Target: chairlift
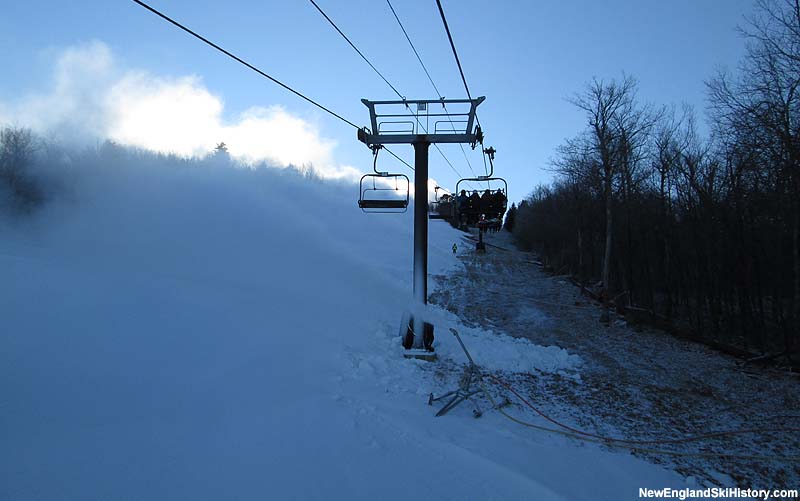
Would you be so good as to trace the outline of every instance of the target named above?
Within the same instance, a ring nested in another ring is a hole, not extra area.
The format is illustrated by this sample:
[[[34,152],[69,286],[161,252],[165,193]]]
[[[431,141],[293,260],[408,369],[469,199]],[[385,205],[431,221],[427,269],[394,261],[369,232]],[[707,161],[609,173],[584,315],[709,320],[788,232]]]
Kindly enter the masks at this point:
[[[410,179],[404,174],[398,174],[377,171],[377,158],[380,147],[376,147],[374,151],[373,173],[369,173],[362,176],[359,183],[359,196],[358,205],[364,213],[403,213],[407,211],[410,194]]]
[[[456,186],[455,203],[456,212],[461,220],[462,215],[466,215],[468,220],[466,224],[475,224],[480,219],[480,215],[483,214],[489,219],[499,218],[503,216],[507,210],[508,206],[508,190],[507,181],[500,177],[478,176],[473,178],[463,178],[458,181]],[[476,205],[473,198],[468,198],[466,203],[462,197],[460,187],[461,183],[470,182],[494,182],[501,182],[503,187],[498,189],[474,190],[469,190],[474,194],[478,194],[480,198]],[[487,190],[494,199],[487,203],[480,195],[481,190],[485,193]],[[503,197],[496,197],[498,190]]]
[[[435,186],[434,191],[435,196],[434,201],[429,203],[429,219],[434,220],[448,220],[453,217],[454,207],[454,196],[445,188],[439,186]],[[446,193],[440,197],[439,192],[441,190]]]
[[[481,215],[485,215],[486,219],[501,219],[508,209],[508,187],[506,179],[493,176],[493,161],[496,150],[491,147],[484,150],[490,160],[491,170],[488,175],[460,179],[457,183],[454,195],[455,201],[455,210],[459,224],[475,225],[480,220]],[[477,201],[474,195],[479,194],[481,190],[471,190],[473,196],[464,200],[460,187],[461,183],[475,182],[479,183],[486,182],[488,188],[493,181],[502,183],[503,187],[496,190],[489,188],[483,192],[489,191],[491,198],[486,200],[478,195]],[[497,196],[499,191],[501,196]]]

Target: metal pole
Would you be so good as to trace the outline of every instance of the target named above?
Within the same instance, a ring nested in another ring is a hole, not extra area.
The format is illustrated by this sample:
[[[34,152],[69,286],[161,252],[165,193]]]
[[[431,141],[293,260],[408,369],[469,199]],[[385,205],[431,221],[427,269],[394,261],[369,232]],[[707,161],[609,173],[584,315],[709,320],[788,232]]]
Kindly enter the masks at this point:
[[[418,139],[413,144],[415,152],[415,173],[414,230],[413,291],[415,299],[423,305],[427,304],[427,266],[428,232],[428,152],[430,143],[423,139]],[[414,348],[423,348],[423,329],[421,319],[414,318]]]

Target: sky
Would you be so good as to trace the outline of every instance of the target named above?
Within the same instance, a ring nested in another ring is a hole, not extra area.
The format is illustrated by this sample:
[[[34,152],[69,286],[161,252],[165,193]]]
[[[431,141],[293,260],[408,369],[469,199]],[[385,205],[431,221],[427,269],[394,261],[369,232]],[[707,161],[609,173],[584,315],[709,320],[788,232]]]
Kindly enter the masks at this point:
[[[202,155],[224,140],[234,156],[245,161],[270,160],[280,163],[312,164],[329,177],[352,177],[371,170],[371,152],[356,139],[356,130],[223,55],[128,0],[68,2],[30,0],[3,10],[0,25],[3,41],[0,45],[0,123],[30,126],[50,138],[92,144],[103,139],[187,155]],[[593,78],[609,80],[628,74],[638,79],[640,101],[660,105],[689,103],[703,120],[706,94],[705,82],[721,68],[735,70],[744,52],[744,43],[736,28],[753,9],[752,0],[703,0],[513,1],[442,0],[472,96],[487,96],[478,109],[487,145],[496,148],[495,174],[508,180],[510,201],[522,200],[536,185],[553,179],[548,167],[558,145],[582,131],[586,119],[568,100]],[[395,95],[308,1],[274,2],[235,0],[224,2],[151,0],[149,4],[358,125],[368,125],[369,116],[360,99],[396,99]],[[318,0],[319,5],[401,94],[410,99],[432,99],[437,97],[387,4],[379,0]],[[467,97],[434,0],[393,0],[394,7],[442,94],[449,99]],[[459,177],[485,173],[481,153],[453,145],[440,146],[459,176],[433,148],[430,153],[430,177],[453,190]],[[380,155],[379,170],[412,173],[389,155]],[[413,147],[401,145],[392,149],[412,164]]]

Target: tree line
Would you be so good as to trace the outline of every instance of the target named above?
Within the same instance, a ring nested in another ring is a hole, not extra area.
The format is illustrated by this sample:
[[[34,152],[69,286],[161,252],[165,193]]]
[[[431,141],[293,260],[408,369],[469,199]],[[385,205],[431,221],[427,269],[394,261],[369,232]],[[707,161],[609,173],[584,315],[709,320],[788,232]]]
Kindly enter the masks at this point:
[[[538,187],[514,209],[513,232],[520,245],[537,250],[553,269],[570,272],[584,284],[595,284],[605,306],[602,320],[607,321],[610,306],[635,307],[705,340],[755,353],[798,357],[800,325],[800,88],[800,0],[758,0],[754,14],[741,29],[748,47],[737,75],[721,72],[707,81],[710,134],[701,138],[693,110],[644,105],[637,97],[637,81],[628,75],[616,80],[593,80],[570,101],[586,115],[587,127],[560,146],[551,164],[557,179],[550,185]]]
[[[0,212],[10,212],[29,211],[40,204],[44,197],[43,191],[30,172],[34,157],[38,147],[36,139],[30,129],[15,127],[1,127],[0,132]]]

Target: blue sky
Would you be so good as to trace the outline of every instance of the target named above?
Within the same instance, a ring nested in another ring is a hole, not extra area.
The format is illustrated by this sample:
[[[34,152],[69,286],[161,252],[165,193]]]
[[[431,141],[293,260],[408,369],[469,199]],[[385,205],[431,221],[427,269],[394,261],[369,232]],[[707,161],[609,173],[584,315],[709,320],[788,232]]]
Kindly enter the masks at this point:
[[[509,180],[511,200],[522,199],[538,183],[550,181],[547,163],[558,145],[581,130],[585,119],[566,99],[593,78],[619,78],[623,72],[639,79],[641,100],[659,105],[689,103],[703,116],[706,80],[720,67],[735,69],[744,51],[744,42],[735,29],[752,10],[752,0],[640,1],[636,0],[493,2],[442,0],[472,94],[487,96],[479,110],[487,141],[497,149],[496,173]],[[151,81],[195,76],[194,87],[201,87],[222,101],[221,120],[236,123],[247,110],[280,106],[287,115],[309,123],[324,145],[328,161],[366,171],[371,168],[371,153],[356,140],[354,130],[152,15],[130,0],[59,2],[30,0],[5,9],[0,21],[0,62],[5,71],[0,83],[0,107],[13,122],[26,122],[17,113],[33,95],[53,94],[54,68],[66,49],[100,41],[111,53],[114,74],[146,72]],[[368,124],[368,114],[360,99],[391,99],[396,97],[308,2],[153,0],[149,3],[357,124]],[[401,93],[410,98],[435,98],[434,92],[384,0],[321,0],[317,2]],[[393,4],[443,95],[451,99],[466,96],[433,0],[394,0]],[[454,186],[457,179],[438,154],[431,150],[431,176],[445,186]],[[471,173],[458,146],[442,146],[447,156],[464,176]],[[484,170],[480,154],[466,150],[476,172]],[[410,161],[413,157],[410,145],[393,149]],[[80,112],[80,103],[69,111],[73,121]],[[71,71],[80,74],[82,62]]]

